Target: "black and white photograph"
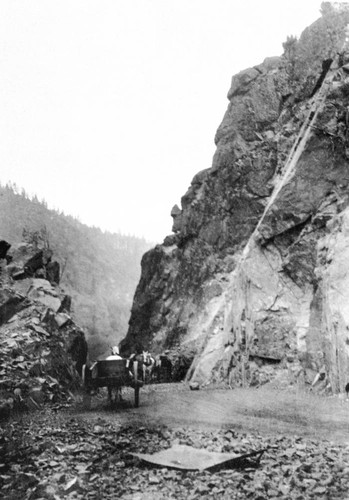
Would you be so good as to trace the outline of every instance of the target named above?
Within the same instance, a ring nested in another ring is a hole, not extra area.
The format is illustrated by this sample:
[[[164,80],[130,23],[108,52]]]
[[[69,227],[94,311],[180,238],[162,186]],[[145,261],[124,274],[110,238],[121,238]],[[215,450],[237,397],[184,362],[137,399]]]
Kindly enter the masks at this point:
[[[349,500],[349,1],[281,0],[0,0],[0,499],[9,500]]]

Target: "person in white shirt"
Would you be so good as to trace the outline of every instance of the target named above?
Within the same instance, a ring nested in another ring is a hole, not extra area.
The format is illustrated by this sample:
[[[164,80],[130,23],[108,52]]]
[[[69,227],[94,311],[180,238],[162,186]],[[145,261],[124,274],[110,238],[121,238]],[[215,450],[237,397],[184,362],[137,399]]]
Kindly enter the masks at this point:
[[[119,352],[119,348],[117,346],[113,346],[111,349],[112,354],[107,357],[106,360],[119,359],[124,359],[120,356]]]
[[[107,357],[106,360],[113,360],[124,359],[120,356],[119,352],[119,348],[117,346],[113,346],[111,349],[112,354]],[[122,401],[121,388],[120,386],[120,388],[116,388],[115,401]],[[112,387],[108,386],[108,395],[110,403],[112,403]]]

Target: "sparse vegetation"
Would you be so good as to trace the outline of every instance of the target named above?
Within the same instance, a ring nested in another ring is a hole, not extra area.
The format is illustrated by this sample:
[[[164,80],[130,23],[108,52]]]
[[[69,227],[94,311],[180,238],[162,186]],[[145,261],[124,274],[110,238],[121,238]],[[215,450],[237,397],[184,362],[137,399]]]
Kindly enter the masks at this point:
[[[287,40],[283,43],[284,55],[284,57],[286,61],[286,67],[290,77],[292,80],[295,76],[295,72],[297,59],[297,37],[295,37],[291,35],[292,36],[287,36]]]

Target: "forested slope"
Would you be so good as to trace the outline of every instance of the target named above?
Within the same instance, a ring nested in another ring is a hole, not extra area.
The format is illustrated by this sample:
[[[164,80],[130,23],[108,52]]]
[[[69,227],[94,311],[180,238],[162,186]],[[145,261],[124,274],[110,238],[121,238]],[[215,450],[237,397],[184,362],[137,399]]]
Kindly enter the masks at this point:
[[[87,330],[89,337],[89,347],[92,355],[97,355],[103,352],[110,343],[117,343],[126,333],[130,309],[135,288],[140,275],[140,261],[143,254],[152,245],[143,238],[105,232],[97,228],[88,227],[72,217],[47,208],[45,202],[41,202],[35,197],[31,200],[24,191],[20,192],[16,186],[0,187],[0,238],[14,244],[26,239],[46,238],[61,266],[61,286],[73,299],[73,315],[77,323]]]

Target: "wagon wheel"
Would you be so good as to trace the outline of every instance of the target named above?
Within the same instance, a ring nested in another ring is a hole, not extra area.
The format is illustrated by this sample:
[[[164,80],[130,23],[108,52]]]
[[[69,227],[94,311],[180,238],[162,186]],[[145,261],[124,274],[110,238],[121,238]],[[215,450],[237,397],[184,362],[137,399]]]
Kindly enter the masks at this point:
[[[86,365],[85,363],[82,367],[82,375],[81,373],[82,381],[82,385],[84,388],[86,381]]]
[[[89,375],[88,377],[89,369],[85,363],[82,368],[82,385],[83,391],[82,402],[84,409],[89,410],[91,407],[91,390],[90,386],[88,382],[90,379]]]
[[[85,364],[84,366],[83,364],[81,376],[82,388],[86,391],[90,392],[92,385],[92,378],[91,369]]]
[[[139,395],[140,389],[141,388],[137,387],[135,389],[135,407],[138,408],[139,406]]]
[[[135,396],[135,407],[138,408],[139,406],[139,395],[140,389],[138,381],[138,361],[135,361],[133,364],[133,374],[134,378]]]

